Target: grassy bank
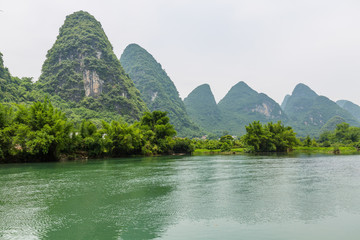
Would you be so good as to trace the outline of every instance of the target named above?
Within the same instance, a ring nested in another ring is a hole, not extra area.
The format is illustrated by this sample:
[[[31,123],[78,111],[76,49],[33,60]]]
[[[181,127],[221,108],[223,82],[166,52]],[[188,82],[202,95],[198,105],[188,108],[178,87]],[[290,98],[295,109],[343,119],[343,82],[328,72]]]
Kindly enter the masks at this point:
[[[331,154],[353,154],[360,153],[355,147],[294,147],[293,150],[293,152],[298,153],[312,153]]]
[[[356,154],[360,153],[355,147],[294,147],[291,152],[292,153],[301,153],[320,154]],[[242,154],[246,153],[244,148],[234,148],[227,152],[223,152],[222,153],[220,149],[215,149],[211,150],[207,149],[196,149],[193,154],[195,155],[208,154]]]

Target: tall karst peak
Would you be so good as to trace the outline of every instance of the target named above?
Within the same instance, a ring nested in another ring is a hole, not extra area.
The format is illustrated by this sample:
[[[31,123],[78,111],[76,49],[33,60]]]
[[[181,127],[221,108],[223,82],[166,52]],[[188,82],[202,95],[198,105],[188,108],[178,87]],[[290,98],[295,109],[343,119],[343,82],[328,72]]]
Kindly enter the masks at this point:
[[[199,129],[190,119],[186,111],[185,106],[179,95],[179,94],[174,84],[162,67],[148,51],[136,44],[130,44],[125,49],[121,56],[120,61],[126,72],[134,82],[135,86],[139,89],[142,98],[146,103],[150,110],[154,111],[155,110],[167,111],[171,122],[175,127],[178,132],[179,136],[192,136],[195,134],[199,134]]]
[[[72,101],[78,103],[89,97],[95,99],[98,104],[91,105],[103,106],[107,108],[136,119],[147,109],[145,104],[142,100],[138,91],[131,80],[125,73],[119,61],[113,52],[112,46],[109,41],[101,25],[93,16],[86,12],[82,11],[78,11],[66,17],[64,24],[60,29],[56,41],[47,54],[47,58],[42,67],[42,73],[39,79],[38,84],[41,89],[47,93],[59,95],[62,99]]]
[[[328,98],[324,96],[320,96],[317,94],[307,86],[303,84],[298,84],[293,91],[292,95],[288,99],[285,108],[285,113],[289,116],[290,120],[290,124],[292,125],[299,136],[304,136],[308,135],[315,136],[319,134],[322,127],[330,120],[337,115],[337,119],[344,119],[348,123],[355,126],[359,126],[359,122],[347,111],[343,109],[334,102]]]
[[[278,103],[277,103],[272,99],[265,94],[259,93],[251,88],[244,82],[240,82],[233,86],[223,99],[219,102],[218,106],[224,119],[222,125],[226,126],[226,130],[231,132],[235,134],[243,134],[245,130],[244,126],[252,122],[258,120],[262,122],[276,121],[280,120],[285,121],[287,120],[287,116],[283,112]]]
[[[298,83],[300,84],[297,84],[292,93],[292,96],[303,97],[312,98],[316,98],[318,96],[311,88],[306,85],[302,83]]]
[[[257,92],[248,86],[245,82],[241,81],[239,82],[231,88],[227,95],[236,94],[256,95],[258,94]]]
[[[251,88],[244,82],[240,82],[233,86],[223,99],[219,103],[219,107],[224,110],[233,111],[241,113],[248,113],[250,112],[255,113],[259,113],[263,115],[268,118],[272,118],[279,115],[282,115],[282,111],[280,107],[274,100],[270,98],[265,94],[259,93]]]
[[[202,84],[194,89],[184,100],[184,102],[196,100],[196,101],[200,100],[212,105],[216,105],[216,102],[214,96],[212,92],[209,84]]]
[[[204,129],[208,131],[213,131],[218,129],[221,118],[221,114],[216,103],[214,96],[209,85],[208,84],[204,84],[197,87],[184,99],[184,103],[186,107],[187,112],[192,120]]]

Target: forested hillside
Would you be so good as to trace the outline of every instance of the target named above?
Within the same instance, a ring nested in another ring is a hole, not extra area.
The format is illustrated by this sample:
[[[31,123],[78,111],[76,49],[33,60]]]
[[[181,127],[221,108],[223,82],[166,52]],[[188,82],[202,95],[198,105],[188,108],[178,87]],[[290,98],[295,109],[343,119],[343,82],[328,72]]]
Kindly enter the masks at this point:
[[[222,116],[216,102],[213,94],[208,84],[203,84],[194,89],[184,100],[184,104],[189,115],[192,120],[204,129],[208,131],[215,132],[222,128],[221,124]]]
[[[317,136],[321,133],[321,129],[329,120],[334,121],[333,117],[337,116],[342,118],[348,123],[354,126],[359,126],[359,122],[347,111],[338,106],[337,104],[326,97],[317,95],[316,93],[307,86],[303,84],[298,84],[293,91],[292,95],[288,99],[285,108],[285,112],[290,119],[289,123],[300,136],[304,136],[308,135],[313,136]]]
[[[139,90],[143,99],[146,103],[149,109],[153,111],[156,110],[167,111],[172,123],[180,136],[196,136],[200,134],[200,129],[189,118],[184,105],[174,84],[160,64],[156,61],[154,57],[143,48],[136,44],[130,44],[124,51],[120,59],[122,65],[133,81],[135,85]]]
[[[360,106],[350,101],[344,100],[340,100],[336,102],[339,106],[346,110],[350,113],[359,121],[360,121]]]

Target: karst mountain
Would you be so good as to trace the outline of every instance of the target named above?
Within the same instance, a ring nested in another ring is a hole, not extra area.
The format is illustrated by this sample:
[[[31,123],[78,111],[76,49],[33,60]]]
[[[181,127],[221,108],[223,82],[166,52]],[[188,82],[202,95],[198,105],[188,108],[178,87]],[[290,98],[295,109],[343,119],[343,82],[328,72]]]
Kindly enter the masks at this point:
[[[63,100],[72,102],[76,105],[83,106],[96,111],[112,111],[131,119],[138,119],[147,108],[140,96],[140,92],[137,90],[132,81],[125,72],[113,51],[112,46],[107,37],[100,23],[93,16],[88,13],[83,11],[79,11],[67,16],[64,23],[60,29],[55,43],[46,55],[46,59],[42,67],[42,73],[37,83],[39,88],[46,93],[59,96]]]
[[[194,124],[189,118],[184,105],[174,84],[163,68],[160,63],[158,63],[152,55],[143,48],[136,44],[130,44],[125,49],[121,56],[120,61],[126,72],[131,78],[136,86],[139,90],[142,98],[146,103],[148,107],[151,111],[157,110],[166,111],[172,123],[180,136],[191,136],[199,134],[199,127]]]
[[[351,125],[359,126],[359,122],[347,111],[336,104],[335,102],[324,96],[320,96],[307,86],[305,84],[299,83],[294,89],[290,97],[286,100],[286,104],[283,103],[285,112],[289,118],[291,125],[300,136],[304,136],[308,135],[312,136],[316,136],[321,133],[321,129],[329,120],[333,121],[335,116],[338,122],[339,117]]]

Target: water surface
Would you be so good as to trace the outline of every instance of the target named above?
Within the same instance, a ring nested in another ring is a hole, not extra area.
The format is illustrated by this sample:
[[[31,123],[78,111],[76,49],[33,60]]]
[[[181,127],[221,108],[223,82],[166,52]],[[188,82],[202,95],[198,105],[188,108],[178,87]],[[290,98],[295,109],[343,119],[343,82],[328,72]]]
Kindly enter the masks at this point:
[[[241,155],[227,156],[158,157],[98,160],[83,162],[47,163],[0,165],[0,239],[285,239],[339,239],[356,240],[360,239],[360,156],[323,156],[319,155],[290,157],[286,156],[245,156]]]

